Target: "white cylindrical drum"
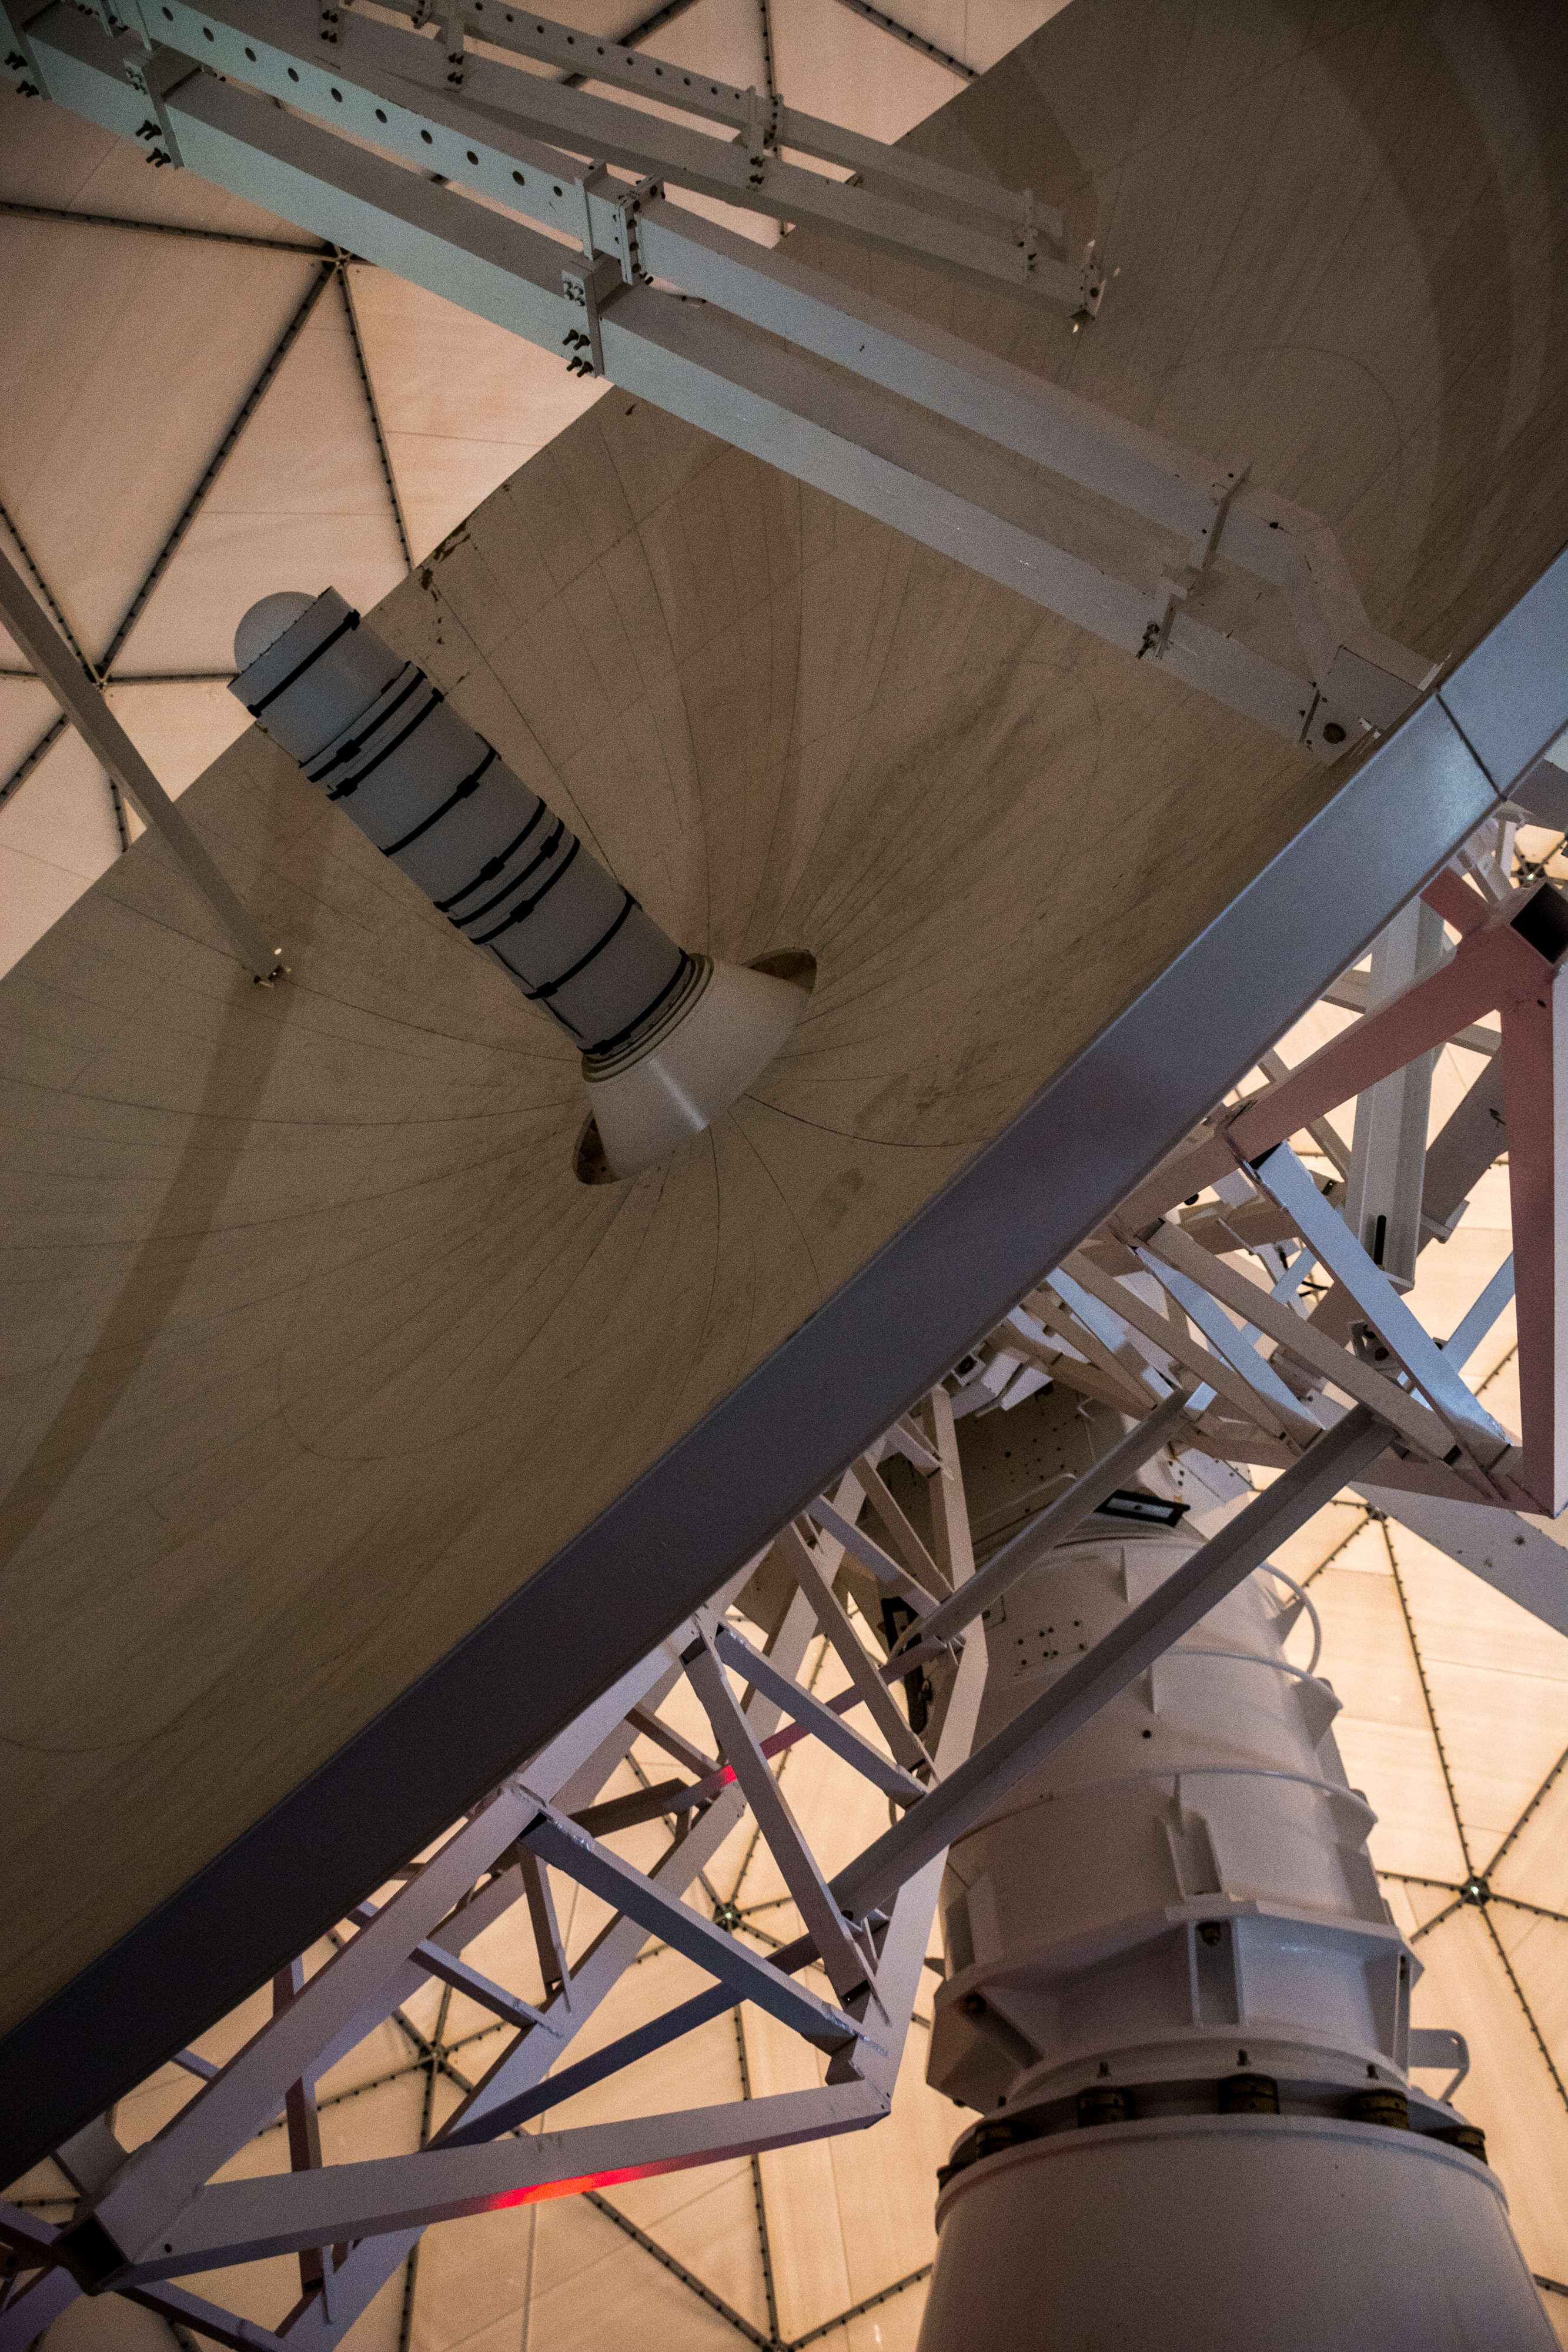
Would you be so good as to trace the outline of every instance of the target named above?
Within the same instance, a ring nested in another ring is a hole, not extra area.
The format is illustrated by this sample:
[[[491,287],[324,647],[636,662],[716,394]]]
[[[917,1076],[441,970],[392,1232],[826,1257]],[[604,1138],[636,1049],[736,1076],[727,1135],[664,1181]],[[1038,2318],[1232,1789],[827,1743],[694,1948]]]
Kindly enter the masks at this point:
[[[917,2352],[1552,2352],[1554,2338],[1511,2231],[1500,2185],[1480,2159],[1421,2135],[1318,2119],[1239,2115],[1125,2124],[1046,2139],[994,2155],[951,2179],[938,2204],[939,2250]]]
[[[1302,1604],[1284,1581],[1260,1570],[1071,1739],[949,1854],[943,1892],[946,1967],[931,2036],[930,2081],[979,2115],[942,2172],[937,2260],[919,2352],[1543,2352],[1552,2342],[1477,2132],[1456,2109],[1410,2085],[1409,1994],[1420,1965],[1388,1916],[1365,1848],[1372,1811],[1347,1781],[1332,1727],[1339,1704],[1326,1682],[1286,1658],[1282,1640]],[[977,1738],[990,1738],[1103,1637],[1192,1553],[1194,1538],[1098,1523],[1025,1568],[987,1617],[988,1679]]]

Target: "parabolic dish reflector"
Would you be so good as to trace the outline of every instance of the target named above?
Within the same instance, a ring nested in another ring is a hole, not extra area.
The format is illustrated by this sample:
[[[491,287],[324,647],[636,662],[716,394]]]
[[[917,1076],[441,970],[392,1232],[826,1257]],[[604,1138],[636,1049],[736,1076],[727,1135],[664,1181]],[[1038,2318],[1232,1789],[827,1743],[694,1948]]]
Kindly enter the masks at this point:
[[[375,621],[687,950],[737,962],[810,956],[813,993],[778,1060],[706,1133],[632,1181],[585,1185],[574,1164],[587,1107],[573,1052],[261,734],[245,736],[182,802],[221,866],[287,948],[287,982],[256,988],[157,840],[144,836],[5,980],[10,1364],[5,1553],[5,2025],[21,2092],[65,2064],[89,2113],[307,1942],[687,1612],[1089,1228],[1363,945],[1494,803],[1480,769],[1320,761],[977,574],[612,388],[383,603]],[[1092,237],[1117,277],[1085,331],[800,234],[789,249],[1197,449],[1329,520],[1378,628],[1437,661],[1467,651],[1531,584],[1565,539],[1563,26],[1548,7],[1354,9],[1327,36],[1314,10],[1080,0],[920,131],[925,151],[1064,202],[1071,251]]]

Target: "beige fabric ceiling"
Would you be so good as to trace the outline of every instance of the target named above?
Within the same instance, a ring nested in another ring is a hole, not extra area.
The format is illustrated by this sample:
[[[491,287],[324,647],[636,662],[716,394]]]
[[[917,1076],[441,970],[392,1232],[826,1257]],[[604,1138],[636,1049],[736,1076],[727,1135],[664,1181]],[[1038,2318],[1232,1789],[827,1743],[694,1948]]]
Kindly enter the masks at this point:
[[[363,264],[323,261],[295,230],[44,107],[0,97],[0,267],[9,330],[0,354],[0,503],[87,659],[108,669],[114,707],[170,790],[180,791],[243,729],[245,716],[225,690],[235,622],[257,595],[329,581],[367,607],[595,395],[550,358]],[[1390,1903],[1426,1965],[1415,2017],[1467,2034],[1474,2064],[1459,2103],[1485,2128],[1532,2271],[1568,2284],[1568,1643],[1437,1552],[1343,1497],[1279,1555],[1320,1607],[1346,1765],[1381,1815],[1372,1845]],[[624,2333],[643,2347],[821,2343],[828,2352],[913,2348],[932,2250],[933,2169],[964,2120],[925,2086],[917,2025],[893,2121],[875,2133],[434,2231],[352,2336],[368,2352],[575,2352]],[[763,87],[765,23],[789,101],[894,138],[952,94],[956,79],[827,0],[698,0],[647,46]],[[0,971],[13,963],[120,852],[124,814],[77,738],[63,731],[0,805]],[[447,2115],[496,2027],[463,2000],[430,1988],[409,2014],[416,2037],[389,2023],[322,2084],[329,2159],[408,2149]],[[751,2011],[710,2026],[631,2078],[649,2106],[787,2087],[798,2046]],[[1455,1324],[1509,1247],[1506,1176],[1494,1170],[1451,1243],[1426,1252],[1416,1305],[1439,1334]],[[1049,0],[900,0],[892,12],[973,66],[986,68],[1054,11]],[[808,1745],[788,1762],[789,1801],[831,1866],[880,1825],[844,1811],[843,1782]],[[795,1932],[766,1853],[739,1833],[709,1873],[712,1898],[737,1901],[755,1940]],[[0,786],[27,765],[56,714],[0,639]],[[168,2344],[163,2322],[110,2299],[75,2306],[47,2335],[50,2352]],[[606,2041],[685,1992],[686,1964],[662,1951],[634,1969],[590,2036]],[[1495,1413],[1518,1428],[1511,1311],[1471,1365]],[[132,2145],[158,2127],[191,2087],[169,2069],[120,2106],[116,2128]],[[203,2291],[269,2315],[288,2302],[284,2264],[276,2278],[204,2282]],[[1450,1047],[1437,1073],[1436,1121],[1480,1065]],[[622,36],[643,12],[608,0],[580,0],[579,19]],[[62,2220],[61,2179],[44,2167],[16,2192]],[[1283,1049],[1293,1062],[1343,1016],[1321,1010]],[[251,2029],[244,2011],[200,2045],[221,2057]],[[257,2142],[243,2168],[286,2165],[277,2133]],[[580,2117],[614,2112],[615,2084],[580,2102]],[[522,1984],[528,1968],[496,1948],[495,1973]],[[1568,2345],[1568,2290],[1544,2299]],[[1521,847],[1542,857],[1552,837],[1527,834]]]

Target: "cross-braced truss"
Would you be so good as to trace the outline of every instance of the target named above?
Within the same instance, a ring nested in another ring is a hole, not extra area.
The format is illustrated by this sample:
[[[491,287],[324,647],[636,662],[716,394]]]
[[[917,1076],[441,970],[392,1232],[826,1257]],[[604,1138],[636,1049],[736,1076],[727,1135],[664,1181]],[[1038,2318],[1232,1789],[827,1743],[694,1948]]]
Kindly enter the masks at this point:
[[[129,2156],[99,2121],[57,2152],[81,2200],[63,2232],[18,2207],[5,2217],[16,2263],[0,2311],[0,2352],[26,2343],[80,2283],[128,2294],[225,2345],[333,2346],[402,2265],[410,2286],[420,2231],[436,2221],[580,2193],[630,2231],[603,2191],[622,2182],[867,2126],[886,2115],[925,1962],[945,1850],[1346,1485],[1363,1496],[1362,1526],[1394,1519],[1458,1553],[1495,1515],[1514,1529],[1501,1585],[1529,1597],[1563,1554],[1526,1517],[1562,1502],[1552,1108],[1565,1075],[1561,1020],[1568,904],[1542,872],[1514,881],[1511,819],[1494,819],[1426,894],[1447,928],[1426,970],[1384,1003],[1348,974],[1326,1000],[1357,1014],[1318,1055],[1224,1105],[956,1369],[692,1618],[384,1890],[339,1922],[325,1965],[291,1964],[272,1983],[270,2019],[221,2070],[192,2052],[179,2060],[199,2087],[161,2136]],[[1249,1464],[1278,1475],[987,1748],[971,1749],[985,1658],[975,1623],[1024,1564],[1164,1461],[1244,1496]],[[1519,1274],[1522,1444],[1490,1416],[1461,1370],[1508,1299],[1495,1280],[1445,1343],[1419,1324],[1383,1258],[1396,1227],[1439,1244],[1506,1142]],[[1125,1433],[975,1572],[956,1427],[1051,1381],[1121,1414]],[[637,2115],[633,2077],[618,2120],[554,2126],[555,2110],[726,2013],[754,2006],[819,2053],[818,2086],[655,2115]],[[345,2053],[391,2018],[428,2077],[419,2151],[358,2164],[323,2164],[315,2085]],[[888,1802],[892,1826],[833,1874],[802,1833],[779,1778],[785,1758],[806,1740]],[[1473,1089],[1429,1145],[1376,1167],[1378,1090],[1418,1087],[1424,1056],[1497,1013]],[[602,2043],[583,2031],[650,1946],[682,1955],[706,1983],[686,2000]],[[202,2272],[287,2252],[298,2259],[298,2300],[269,2326],[216,2309],[183,2284]],[[531,1976],[524,1986],[496,1981],[465,1954],[507,1912],[528,1920]],[[739,1899],[755,1853],[770,1855],[800,1934],[779,1940]],[[286,2138],[290,2169],[252,2179],[214,2178],[258,2132]],[[494,2021],[465,2041],[488,2065],[458,2068],[444,2021],[455,1992]],[[560,1891],[595,1897],[605,1923],[581,1950],[562,1932]],[[716,1854],[748,1816],[748,1848],[727,1895],[709,1874]],[[421,2034],[405,2005],[424,1984],[444,1988],[434,2032]],[[617,1842],[659,1823],[666,1842],[640,1867]],[[1377,1194],[1364,1245],[1337,1203]],[[1451,1906],[1490,1900],[1459,1828],[1469,1876]],[[438,2075],[463,2095],[439,2130],[430,2129]],[[1327,1118],[1355,1095],[1354,1141],[1342,1149]],[[1402,1583],[1398,1591],[1440,1754],[1441,1740]],[[1297,1146],[1343,1172],[1315,1177]]]
[[[171,165],[183,165],[567,358],[574,373],[612,380],[966,563],[1331,761],[1409,709],[1434,673],[1426,659],[1374,631],[1332,533],[1321,520],[1249,485],[1246,460],[1216,466],[905,312],[666,199],[665,187],[859,245],[1082,324],[1097,314],[1107,283],[1103,256],[1068,254],[1059,208],[786,106],[774,77],[769,18],[762,10],[763,87],[741,89],[623,41],[485,4],[443,17],[440,39],[417,37],[434,12],[420,0],[396,0],[413,28],[353,12],[233,0],[211,7],[100,0],[101,26],[48,0],[4,0],[10,66],[19,89],[57,98]]]
[[[945,1390],[866,1454],[749,1570],[406,1872],[390,1899],[361,1903],[334,1931],[332,1957],[308,1975],[298,1959],[273,1981],[271,2021],[222,2070],[189,2051],[179,2059],[199,2086],[168,2131],[129,2158],[102,2122],[76,2136],[57,2159],[92,2209],[63,2239],[14,2209],[12,2245],[35,2256],[137,2245],[101,2282],[225,2344],[334,2345],[412,2252],[430,2220],[536,2201],[866,2126],[886,2114],[931,1935],[937,1872],[917,1872],[886,1908],[847,1919],[791,1813],[774,1762],[808,1738],[902,1810],[967,1754],[984,1667],[977,1645],[919,1679],[931,1696],[917,1733],[888,1688],[899,1680],[845,1584],[935,1610],[972,1571],[955,1433]],[[534,2132],[525,2126],[642,2058],[747,2002],[802,2036],[824,2059],[821,2086],[619,2123]],[[315,2085],[322,2074],[389,2018],[397,2021],[428,2076],[422,2152],[382,2168],[323,2165]],[[584,2056],[579,2038],[651,1940],[693,1961],[710,1988]],[[272,2329],[218,2309],[169,2280],[279,2251],[298,2254],[300,2298]],[[773,1858],[805,1933],[761,1956],[737,1937],[739,1888],[758,1842]],[[265,2215],[211,2178],[260,2131],[285,2135],[291,2169],[253,2187],[296,2200],[293,2210]],[[16,2269],[0,2318],[0,2346],[28,2342],[75,2285],[61,2269]],[[464,1954],[514,1906],[529,1920],[535,1975],[526,1992],[495,1981]],[[450,1992],[493,2012],[506,2044],[477,2078],[458,2070],[443,2033]],[[879,1465],[891,1452],[912,1463],[933,1488],[932,1542],[922,1541],[889,1496]],[[569,1951],[557,1901],[573,1885],[598,1897],[610,1916],[584,1951]],[[718,1898],[707,1865],[749,1811],[753,1842],[730,1896]],[[664,1823],[669,1842],[649,1869],[633,1868],[614,1841],[647,1823]],[[711,1747],[700,1747],[669,1719],[670,1695],[683,1681],[702,1708]],[[664,1771],[624,1795],[601,1793],[636,1749],[660,1757]],[[427,1979],[445,1989],[433,2037],[409,2023],[404,2004]],[[431,2102],[438,2073],[464,2090],[456,2113],[431,2136]],[[827,1701],[800,1675],[814,1649],[842,1681]],[[868,1495],[884,1514],[885,1552],[856,1527]]]

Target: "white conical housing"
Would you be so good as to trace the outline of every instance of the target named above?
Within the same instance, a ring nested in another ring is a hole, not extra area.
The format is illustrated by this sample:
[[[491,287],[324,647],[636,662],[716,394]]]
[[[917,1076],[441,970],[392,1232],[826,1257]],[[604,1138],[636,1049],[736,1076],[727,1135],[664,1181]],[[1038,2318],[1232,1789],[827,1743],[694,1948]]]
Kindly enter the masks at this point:
[[[737,1099],[779,1053],[806,1005],[808,990],[789,981],[740,966],[716,962],[677,1021],[637,1057],[600,1076],[585,1064],[595,1122],[611,1174],[618,1178],[631,1176],[665,1158],[681,1144],[703,1131]]]

